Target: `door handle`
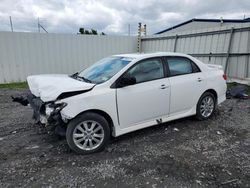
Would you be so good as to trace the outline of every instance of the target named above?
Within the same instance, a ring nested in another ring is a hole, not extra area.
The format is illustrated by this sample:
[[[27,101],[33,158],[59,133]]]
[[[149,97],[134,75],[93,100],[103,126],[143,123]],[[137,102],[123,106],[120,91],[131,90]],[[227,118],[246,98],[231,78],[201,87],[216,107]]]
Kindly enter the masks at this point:
[[[170,86],[168,86],[164,84],[162,84],[160,88],[161,89],[165,89],[169,87]]]
[[[199,83],[200,82],[203,80],[200,78],[197,79]]]

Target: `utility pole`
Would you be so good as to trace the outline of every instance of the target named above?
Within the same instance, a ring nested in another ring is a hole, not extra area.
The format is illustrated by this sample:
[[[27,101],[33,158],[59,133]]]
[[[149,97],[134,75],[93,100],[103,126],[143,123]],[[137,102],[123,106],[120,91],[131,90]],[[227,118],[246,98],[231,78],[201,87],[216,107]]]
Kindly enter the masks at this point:
[[[128,24],[128,36],[130,36],[130,24]]]
[[[40,25],[39,16],[38,19],[38,31],[40,34]]]
[[[13,33],[13,28],[12,19],[10,15],[9,17],[10,21],[11,30]]]
[[[138,42],[137,51],[140,52],[141,52],[141,32],[142,28],[141,27],[141,23],[138,23],[138,39],[137,44]]]

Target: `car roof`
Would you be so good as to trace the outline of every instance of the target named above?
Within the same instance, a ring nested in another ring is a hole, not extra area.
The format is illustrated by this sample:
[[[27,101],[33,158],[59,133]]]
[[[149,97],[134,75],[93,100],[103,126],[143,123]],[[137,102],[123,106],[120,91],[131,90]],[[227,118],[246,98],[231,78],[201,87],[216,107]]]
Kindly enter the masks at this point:
[[[113,55],[119,57],[123,57],[135,59],[140,59],[153,57],[164,56],[180,56],[187,57],[188,55],[182,53],[168,52],[156,52],[152,53],[137,53],[123,54]]]

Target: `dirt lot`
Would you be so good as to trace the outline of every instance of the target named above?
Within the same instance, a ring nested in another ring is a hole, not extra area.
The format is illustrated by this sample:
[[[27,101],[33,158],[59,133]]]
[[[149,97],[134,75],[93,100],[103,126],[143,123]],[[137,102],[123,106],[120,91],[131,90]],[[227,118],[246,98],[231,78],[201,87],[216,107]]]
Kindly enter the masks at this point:
[[[102,152],[86,156],[77,155],[69,150],[66,141],[47,134],[38,125],[34,125],[31,117],[32,113],[31,109],[12,103],[9,95],[26,92],[23,90],[16,90],[0,89],[0,187],[73,187],[172,187],[250,187],[250,100],[228,100],[221,105],[212,119],[202,122],[189,118],[171,122],[142,130],[113,139],[107,148]]]

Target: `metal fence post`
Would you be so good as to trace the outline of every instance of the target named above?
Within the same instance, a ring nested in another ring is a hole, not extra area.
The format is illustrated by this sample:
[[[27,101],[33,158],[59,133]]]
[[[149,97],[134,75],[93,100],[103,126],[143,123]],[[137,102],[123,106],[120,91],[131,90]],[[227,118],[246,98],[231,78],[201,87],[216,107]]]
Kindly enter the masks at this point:
[[[178,35],[176,33],[174,44],[173,52],[176,52],[177,43],[178,37]]]
[[[228,47],[226,57],[225,70],[224,68],[225,75],[227,72],[229,61],[230,54],[232,41],[234,29],[232,26],[230,33],[230,35]]]

